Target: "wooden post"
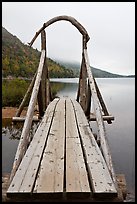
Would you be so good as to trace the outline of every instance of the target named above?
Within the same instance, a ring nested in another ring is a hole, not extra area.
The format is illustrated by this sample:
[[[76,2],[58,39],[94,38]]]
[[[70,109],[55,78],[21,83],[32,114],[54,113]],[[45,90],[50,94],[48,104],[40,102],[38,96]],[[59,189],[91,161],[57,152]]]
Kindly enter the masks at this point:
[[[79,102],[80,94],[80,89],[82,76],[82,64],[81,67],[80,72],[79,81],[78,88],[77,97],[76,101]]]
[[[44,107],[43,103],[43,99],[42,88],[42,83],[40,83],[40,85],[37,99],[38,101],[38,105],[39,117],[41,118],[44,114],[44,110],[43,105]]]
[[[48,72],[47,74],[46,83],[46,108],[50,102],[50,91],[49,93],[50,88],[50,84],[48,76]]]
[[[42,76],[42,78],[39,91],[38,96],[38,102],[39,106],[40,116],[43,116],[43,114],[51,100],[52,100],[51,89],[50,85],[49,76],[47,61],[46,54],[46,34],[44,30],[42,30],[41,35],[41,39],[42,45],[41,43],[42,50],[45,50],[45,55],[44,66]]]
[[[89,78],[88,81],[88,87],[87,100],[86,109],[86,113],[85,113],[88,119],[90,116],[91,102],[91,91],[89,82]]]
[[[87,73],[85,63],[84,53],[84,49],[86,46],[86,41],[85,36],[83,36],[82,41],[82,57],[81,70],[80,75],[79,88],[78,93],[80,97],[80,104],[82,107],[85,113],[86,113],[87,109]]]
[[[48,68],[47,61],[45,62],[46,70],[46,108],[53,99],[52,98],[51,88],[49,76]]]
[[[106,115],[104,116],[109,116],[109,113],[103,99],[100,91],[97,85],[95,78],[94,79],[95,86],[97,93],[97,95],[99,99],[101,105],[104,113]],[[111,119],[109,119],[107,120],[108,124],[111,124],[112,123]]]
[[[80,104],[82,107],[85,113],[86,109],[86,101],[87,87],[87,82],[86,71],[84,57],[82,57],[82,61],[81,68],[82,71],[80,83]]]
[[[18,117],[20,116],[26,102],[33,88],[36,77],[36,73],[37,74],[36,72],[31,82],[25,95],[21,103],[15,116]]]
[[[38,103],[39,111],[39,115],[41,118],[44,114],[44,112],[46,108],[46,98],[45,94],[46,84],[46,64],[45,66],[46,60],[46,35],[44,29],[41,33],[41,50],[45,50],[45,57],[43,69],[41,80],[38,94]]]
[[[45,57],[45,50],[42,50],[41,55],[40,61],[39,65],[35,82],[32,93],[29,104],[26,116],[26,120],[25,120],[21,136],[18,146],[16,154],[14,161],[12,170],[10,178],[10,182],[11,182],[18,167],[26,151],[27,147],[29,143],[29,133],[32,123],[34,111],[35,106],[37,98],[39,88],[42,74],[43,68]]]
[[[53,99],[53,97],[51,91],[51,84],[49,82],[49,97],[50,103]]]

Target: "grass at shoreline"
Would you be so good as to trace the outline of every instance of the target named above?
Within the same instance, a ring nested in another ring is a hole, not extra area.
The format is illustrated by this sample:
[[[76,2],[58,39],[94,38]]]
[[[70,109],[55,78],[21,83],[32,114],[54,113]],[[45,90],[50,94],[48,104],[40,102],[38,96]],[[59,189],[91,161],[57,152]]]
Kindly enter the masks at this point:
[[[18,107],[20,104],[25,94],[30,83],[31,82],[20,79],[14,79],[12,80],[3,80],[2,83],[2,107],[8,106],[9,107]],[[24,104],[27,105],[27,104],[28,103]]]
[[[20,103],[21,105],[22,99],[23,99],[26,92],[30,83],[31,83],[31,80],[27,80],[15,78],[10,80],[8,79],[3,79],[2,82],[2,108],[5,107],[19,107]],[[63,88],[63,84],[59,83],[57,83],[51,82],[51,89],[52,97],[54,98],[57,94],[58,91]],[[25,105],[26,106],[28,106],[29,102],[29,100],[28,100]]]

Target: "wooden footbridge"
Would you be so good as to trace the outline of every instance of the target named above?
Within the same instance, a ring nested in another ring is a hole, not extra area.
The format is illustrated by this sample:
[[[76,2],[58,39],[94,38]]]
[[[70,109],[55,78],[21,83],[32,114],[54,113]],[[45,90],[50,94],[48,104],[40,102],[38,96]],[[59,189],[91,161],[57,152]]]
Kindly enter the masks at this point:
[[[21,136],[16,153],[12,171],[10,177],[10,183],[7,192],[7,197],[12,201],[67,201],[87,201],[91,202],[102,201],[107,201],[116,202],[124,200],[126,194],[122,187],[120,179],[115,173],[108,144],[104,122],[105,120],[110,124],[115,117],[110,116],[102,97],[95,79],[92,74],[87,53],[87,43],[90,39],[88,34],[84,27],[76,20],[69,16],[58,16],[46,22],[43,26],[35,35],[30,43],[30,47],[40,33],[41,35],[41,55],[39,65],[36,73],[25,95],[14,120],[23,120],[20,116],[27,98],[30,96],[30,100],[26,116],[24,119],[24,124]],[[77,96],[76,100],[64,97],[52,99],[46,54],[46,39],[45,28],[57,21],[66,20],[73,24],[79,31],[82,35],[82,61]],[[34,111],[37,103],[38,104],[39,116],[39,125],[33,137],[29,135],[34,118]],[[96,121],[98,132],[96,136],[93,133],[89,121]],[[92,103],[94,111],[94,115],[90,113]]]

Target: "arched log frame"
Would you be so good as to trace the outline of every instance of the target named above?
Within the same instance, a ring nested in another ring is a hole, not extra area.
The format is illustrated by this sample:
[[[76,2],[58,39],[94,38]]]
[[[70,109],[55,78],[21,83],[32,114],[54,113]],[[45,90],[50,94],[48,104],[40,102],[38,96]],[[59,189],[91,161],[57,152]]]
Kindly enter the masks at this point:
[[[43,25],[41,29],[40,27],[40,30],[36,32],[35,36],[33,38],[30,43],[27,43],[31,46],[32,46],[34,42],[41,32],[46,28],[55,22],[63,20],[68,21],[77,28],[82,35],[83,36],[82,43],[82,60],[80,74],[79,80],[79,84],[77,96],[77,101],[81,100],[80,101],[80,103],[87,117],[90,117],[91,96],[91,91],[89,85],[89,81],[87,86],[87,74],[85,65],[84,50],[85,49],[87,49],[87,42],[88,42],[90,38],[87,31],[86,30],[76,19],[70,16],[62,15],[64,16],[58,16],[51,19],[45,23]],[[103,111],[106,117],[107,116],[110,116],[109,115],[108,111],[102,98],[101,94],[99,90],[96,82],[94,78],[96,88],[97,90],[98,97]],[[46,35],[45,37],[43,33],[42,42],[42,49],[44,48],[46,51],[46,44],[43,43],[46,43]],[[111,119],[108,117],[107,123],[111,123]],[[46,106],[45,106],[46,108],[49,103],[50,99],[46,99],[48,100]],[[43,115],[43,111],[40,111],[40,115],[42,116]],[[39,109],[41,110],[42,103],[41,101],[40,107]],[[46,61],[45,63],[46,65],[46,71],[47,69],[48,70]],[[48,72],[47,70],[47,74],[48,74]],[[51,93],[48,94],[51,95]],[[39,94],[40,96],[41,96],[41,94]],[[49,83],[49,78],[48,81]],[[48,98],[47,96],[46,98]],[[40,101],[39,99],[38,101]]]
[[[47,106],[51,100],[51,96],[47,64],[46,59],[46,34],[44,29],[55,22],[62,20],[70,21],[79,31],[83,35],[82,46],[82,59],[80,75],[79,80],[79,85],[77,97],[77,101],[79,101],[86,115],[89,117],[90,113],[91,97],[92,96],[95,115],[96,120],[97,124],[99,137],[100,141],[100,147],[104,156],[107,165],[113,180],[116,185],[116,180],[115,176],[110,152],[106,136],[106,133],[103,119],[102,112],[103,111],[106,116],[109,116],[108,112],[102,98],[92,73],[91,68],[89,62],[87,51],[87,43],[90,39],[88,34],[84,27],[75,19],[69,16],[60,16],[53,18],[45,23],[44,23],[42,28],[37,32],[32,40],[29,44],[31,47],[34,42],[41,32],[41,56],[39,66],[37,72],[37,74],[33,88],[32,94],[30,100],[26,117],[22,131],[21,137],[16,154],[10,178],[11,182],[13,178],[25,153],[27,148],[30,143],[29,133],[32,123],[34,111],[34,107],[36,104],[36,100],[38,97],[38,102],[40,114],[42,116]],[[102,111],[101,109],[100,104],[102,107]],[[111,121],[110,117],[108,120]],[[46,91],[46,96],[45,94]]]
[[[29,44],[31,46],[42,31],[50,25],[58,21],[63,20],[69,21],[73,25],[77,28],[82,35],[83,36],[82,43],[82,59],[80,75],[79,85],[78,90],[77,97],[77,101],[81,100],[80,101],[80,103],[84,111],[87,116],[90,116],[90,104],[91,104],[89,99],[87,98],[91,98],[90,90],[89,89],[89,85],[87,88],[87,76],[85,64],[84,55],[84,49],[87,49],[87,42],[88,42],[90,38],[85,28],[74,18],[70,16],[59,16],[54,18],[53,18],[45,23],[44,23],[42,28],[37,32],[36,33],[31,42],[27,44]],[[42,106],[42,101],[40,105],[40,100],[38,100],[39,102],[39,110],[40,110]],[[42,110],[40,113],[41,117],[43,114]],[[40,95],[39,93],[40,97],[38,98],[41,98],[41,93]]]
[[[66,15],[62,16],[55,17],[51,19],[45,23],[44,23],[42,28],[37,32],[36,33],[34,37],[30,43],[28,43],[31,47],[32,45],[38,36],[41,32],[43,30],[50,25],[58,21],[63,20],[69,21],[71,23],[75,26],[84,37],[86,43],[88,42],[90,38],[85,28],[74,18],[70,16],[64,16]]]
[[[91,104],[89,99],[86,98],[91,98],[90,91],[90,90],[87,90],[87,76],[85,64],[84,55],[84,49],[87,49],[87,42],[88,42],[90,38],[85,28],[74,18],[70,16],[57,16],[59,17],[55,17],[43,24],[43,27],[37,32],[36,33],[31,42],[27,44],[29,44],[31,46],[42,31],[50,25],[58,21],[63,20],[69,21],[73,25],[77,28],[82,35],[83,36],[82,43],[82,59],[80,75],[79,85],[78,89],[77,100],[78,102],[80,98],[80,103],[84,111],[87,116],[90,116],[90,104]],[[41,100],[38,100],[39,104],[40,116],[43,116],[43,111],[41,110],[43,106]],[[41,95],[42,94],[38,94],[39,97],[37,98],[42,98]],[[47,67],[46,70],[48,69]],[[89,85],[88,88],[89,89]],[[48,98],[47,96],[46,98]],[[46,50],[46,47],[45,48]]]
[[[108,167],[113,178],[116,181],[112,164],[111,156],[109,150],[108,144],[106,138],[106,134],[102,113],[102,111],[104,112],[105,116],[109,116],[109,114],[102,97],[94,77],[91,71],[87,52],[87,42],[88,42],[90,38],[85,28],[74,18],[70,16],[57,16],[44,23],[42,28],[37,32],[36,33],[34,37],[29,44],[31,46],[42,31],[50,25],[58,21],[63,20],[69,21],[73,25],[77,28],[82,35],[83,36],[82,43],[82,60],[80,73],[79,82],[78,92],[77,96],[77,100],[78,102],[80,98],[80,103],[87,117],[90,118],[91,94],[92,96],[93,94],[93,102],[96,120],[98,128],[100,142],[101,144],[101,149],[103,150],[105,159],[107,163]],[[111,119],[109,117],[107,121],[106,122],[111,123]],[[87,77],[88,79],[88,85],[87,82]],[[102,106],[102,110],[101,109]]]

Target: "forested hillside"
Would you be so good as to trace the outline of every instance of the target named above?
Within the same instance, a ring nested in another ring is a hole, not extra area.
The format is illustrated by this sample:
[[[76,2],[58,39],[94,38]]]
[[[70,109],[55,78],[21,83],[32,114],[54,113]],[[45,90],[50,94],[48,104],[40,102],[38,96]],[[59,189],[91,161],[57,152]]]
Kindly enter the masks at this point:
[[[38,50],[31,48],[27,45],[23,44],[16,36],[14,36],[10,33],[4,28],[2,26],[2,76],[5,77],[11,76],[14,77],[21,77],[32,78],[34,74],[38,67],[40,57],[40,53]],[[52,77],[76,77],[71,69],[67,69],[54,61],[48,58],[49,76]]]

